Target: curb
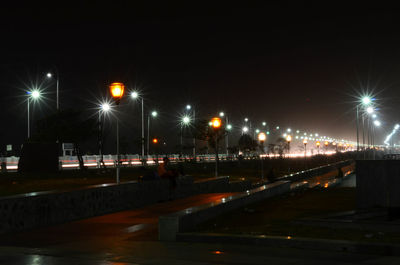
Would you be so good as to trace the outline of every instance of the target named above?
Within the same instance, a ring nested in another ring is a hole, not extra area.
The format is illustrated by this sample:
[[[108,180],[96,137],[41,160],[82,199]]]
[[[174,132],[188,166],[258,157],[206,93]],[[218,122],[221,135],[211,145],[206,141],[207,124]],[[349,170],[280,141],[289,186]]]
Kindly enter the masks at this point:
[[[317,239],[313,238],[292,237],[290,236],[285,237],[281,236],[272,236],[258,235],[260,236],[246,235],[220,234],[215,233],[178,233],[176,237],[177,241],[190,242],[236,244],[256,245],[259,246],[297,248],[302,249],[319,250],[358,253],[389,256],[400,256],[400,245],[396,244],[378,243],[369,243],[352,241],[340,240]]]

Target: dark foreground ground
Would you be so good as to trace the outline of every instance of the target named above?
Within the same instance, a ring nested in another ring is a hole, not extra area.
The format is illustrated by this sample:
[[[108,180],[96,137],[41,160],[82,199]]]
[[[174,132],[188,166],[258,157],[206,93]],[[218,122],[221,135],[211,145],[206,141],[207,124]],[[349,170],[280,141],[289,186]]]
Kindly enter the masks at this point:
[[[216,200],[229,194],[204,194],[178,200],[160,203],[141,208],[106,215],[55,226],[0,236],[0,264],[37,265],[46,265],[50,264],[59,265],[69,264],[80,265],[92,264],[107,265],[152,264],[183,264],[187,265],[202,264],[341,264],[400,264],[400,257],[390,257],[339,252],[319,251],[231,244],[170,242],[158,242],[157,237],[157,224],[159,216],[193,206]]]

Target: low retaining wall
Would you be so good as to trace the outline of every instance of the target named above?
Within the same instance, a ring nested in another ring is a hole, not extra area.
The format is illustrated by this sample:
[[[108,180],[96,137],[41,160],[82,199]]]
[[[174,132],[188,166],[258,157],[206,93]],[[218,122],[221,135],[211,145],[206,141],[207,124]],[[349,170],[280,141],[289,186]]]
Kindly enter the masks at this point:
[[[0,198],[0,234],[18,231],[30,228],[46,226],[82,219],[128,209],[140,207],[162,201],[167,200],[171,197],[170,190],[170,184],[168,180],[153,180],[155,181],[134,182],[130,182],[119,184],[108,184],[96,185],[74,190],[63,191],[36,192]],[[202,181],[194,182],[192,177],[186,176],[177,179],[177,186],[172,195],[175,198],[182,198],[201,193],[228,192],[231,188],[228,177],[213,178]],[[233,185],[236,192],[238,183]]]
[[[344,167],[354,163],[354,161],[352,160],[345,160],[347,161],[343,161],[314,168],[287,175],[284,176],[280,178],[277,179],[279,180],[298,181],[317,176],[327,173],[336,169]]]
[[[220,214],[225,213],[248,204],[249,204],[290,191],[290,182],[284,181],[280,181],[272,184],[266,185],[218,200],[204,205],[193,207],[168,215],[159,217],[159,239],[163,241],[175,241],[177,233],[182,232],[186,232],[194,229],[196,225],[212,218]]]

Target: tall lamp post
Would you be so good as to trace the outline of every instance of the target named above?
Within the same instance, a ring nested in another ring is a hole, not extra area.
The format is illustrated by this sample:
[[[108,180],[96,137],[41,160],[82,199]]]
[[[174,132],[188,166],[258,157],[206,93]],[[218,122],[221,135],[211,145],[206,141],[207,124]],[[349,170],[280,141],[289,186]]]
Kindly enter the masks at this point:
[[[99,125],[98,130],[99,130],[98,135],[98,145],[99,161],[99,169],[103,163],[103,155],[102,151],[103,147],[103,123],[101,120],[101,116],[109,111],[110,111],[111,108],[109,104],[107,103],[102,103],[98,112],[98,121]]]
[[[149,141],[150,143],[150,116],[154,118],[156,118],[158,114],[157,111],[153,111],[152,110],[151,115],[148,115],[148,119],[147,124],[148,125],[147,132],[147,156],[149,156],[150,151],[149,153],[150,146]]]
[[[123,83],[115,82],[109,86],[111,94],[114,99],[117,106],[118,106],[122,97],[124,93],[124,85]],[[117,119],[117,154],[116,173],[116,181],[118,185],[120,182],[120,163],[119,144],[119,125],[118,116]]]
[[[260,132],[258,135],[258,139],[261,145],[262,153],[263,155],[264,151],[264,143],[266,139],[266,134],[264,132]],[[260,155],[261,167],[261,178],[263,182],[264,179],[264,172],[263,163],[263,159]]]
[[[308,142],[307,138],[304,138],[303,142],[304,146],[304,155],[306,159],[307,153],[306,147]]]
[[[288,157],[290,157],[290,144],[292,140],[292,139],[291,135],[287,135],[286,139],[288,147]]]
[[[196,139],[194,135],[193,136],[193,161],[196,162],[197,162],[196,155]],[[196,113],[194,107],[192,111],[192,107],[189,103],[187,106],[186,104],[186,109],[189,113],[191,109],[193,114],[192,117],[192,118],[195,123],[196,117]]]
[[[182,117],[180,124],[180,132],[181,130],[180,137],[180,152],[181,158],[183,155],[183,128],[184,126],[188,126],[190,124],[191,120],[189,116],[186,115]]]
[[[59,109],[59,75],[57,69],[56,71],[56,108],[58,112]],[[50,72],[49,71],[46,75],[49,79],[53,78],[53,74]]]
[[[220,117],[225,119],[226,129],[229,130],[231,129],[231,125],[230,127],[228,122],[228,118],[227,116],[224,112],[220,112],[219,114],[219,118]],[[228,157],[229,153],[228,146],[229,148],[228,141],[228,133],[226,133],[225,138],[225,142],[226,154]],[[228,128],[229,125],[230,128]]]
[[[211,125],[214,131],[215,141],[215,176],[218,177],[218,164],[219,160],[218,155],[218,133],[221,127],[222,122],[220,118],[218,117],[214,117],[211,121]]]
[[[327,141],[324,142],[325,150],[325,155],[327,153],[328,149],[329,142]]]
[[[318,156],[320,153],[320,141],[317,141],[316,144],[318,152]]]
[[[40,98],[41,94],[40,95],[40,91],[35,89],[36,90],[28,91],[27,94],[29,95],[27,101],[27,132],[28,140],[30,137],[30,99],[36,100]]]
[[[144,144],[145,144],[144,121],[144,106],[143,97],[140,97],[141,103],[141,138],[142,156],[142,160],[144,164],[145,149]],[[138,99],[139,97],[139,93],[136,91],[132,91],[130,95],[132,99]]]

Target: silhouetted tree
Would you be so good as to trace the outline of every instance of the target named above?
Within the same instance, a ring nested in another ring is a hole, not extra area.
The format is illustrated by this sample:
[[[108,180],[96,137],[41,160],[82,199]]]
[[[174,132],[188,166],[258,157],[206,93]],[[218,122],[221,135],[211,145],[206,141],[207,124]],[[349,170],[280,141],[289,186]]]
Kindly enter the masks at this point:
[[[98,123],[97,119],[91,118],[84,118],[82,111],[69,109],[70,110],[65,110],[52,114],[37,122],[37,131],[31,139],[41,142],[57,142],[62,143],[69,142],[74,144],[75,152],[78,158],[80,169],[84,168],[81,150],[81,144],[94,137],[98,134]]]
[[[249,152],[254,151],[257,149],[258,145],[257,141],[247,134],[243,134],[239,139],[238,144],[241,151],[246,154],[251,153]]]

